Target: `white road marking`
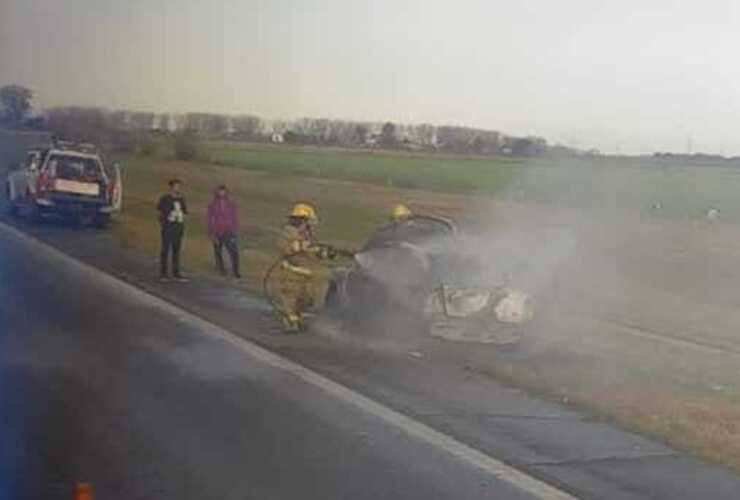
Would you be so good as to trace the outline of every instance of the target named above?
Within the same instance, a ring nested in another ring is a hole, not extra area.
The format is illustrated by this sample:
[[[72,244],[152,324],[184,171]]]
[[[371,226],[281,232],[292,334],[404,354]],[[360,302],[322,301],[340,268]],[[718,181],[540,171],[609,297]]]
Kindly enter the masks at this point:
[[[46,255],[50,261],[56,261],[66,268],[85,275],[90,281],[95,281],[148,306],[173,316],[205,335],[225,341],[247,354],[273,367],[290,373],[305,382],[323,390],[339,400],[349,404],[401,430],[409,436],[429,444],[525,492],[543,500],[556,500],[575,499],[576,497],[541,480],[536,478],[409,417],[368,398],[301,365],[259,346],[131,284],[125,282],[76,259],[49,245],[12,227],[0,222],[0,232],[16,239],[32,249],[36,255]]]

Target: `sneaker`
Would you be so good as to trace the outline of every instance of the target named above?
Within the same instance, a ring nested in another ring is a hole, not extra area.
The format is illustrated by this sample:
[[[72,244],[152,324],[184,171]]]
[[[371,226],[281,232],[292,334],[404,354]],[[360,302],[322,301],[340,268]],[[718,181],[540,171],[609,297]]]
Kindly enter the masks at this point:
[[[160,275],[159,277],[159,281],[164,283],[166,282],[170,282],[171,280],[169,276],[165,275]]]
[[[182,275],[179,274],[174,276],[174,279],[179,282],[184,283],[189,281],[190,280],[186,277]]]

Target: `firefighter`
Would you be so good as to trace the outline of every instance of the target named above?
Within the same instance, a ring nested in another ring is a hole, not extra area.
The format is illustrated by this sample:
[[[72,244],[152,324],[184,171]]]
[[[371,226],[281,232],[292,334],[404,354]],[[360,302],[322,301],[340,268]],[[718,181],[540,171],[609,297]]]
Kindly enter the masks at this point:
[[[304,312],[315,304],[321,282],[321,266],[317,265],[319,260],[336,258],[336,253],[331,248],[317,244],[313,234],[313,227],[318,221],[314,208],[310,205],[305,203],[299,203],[294,206],[282,231],[280,242],[280,251],[283,258],[279,275],[280,285],[280,299],[282,310],[283,321],[286,333],[294,333],[300,331],[304,326]]]
[[[386,245],[390,241],[394,241],[399,240],[404,241],[408,239],[409,234],[413,234],[418,228],[414,221],[414,214],[405,204],[398,204],[391,209],[389,216],[389,222],[376,230],[374,234],[370,237],[365,246],[367,248],[373,248]]]

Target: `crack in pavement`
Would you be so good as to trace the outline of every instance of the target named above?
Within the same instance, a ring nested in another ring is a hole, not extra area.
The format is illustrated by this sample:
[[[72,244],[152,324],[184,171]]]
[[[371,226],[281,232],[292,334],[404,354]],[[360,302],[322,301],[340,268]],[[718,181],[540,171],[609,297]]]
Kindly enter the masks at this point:
[[[476,418],[507,419],[536,420],[559,421],[589,421],[582,416],[576,415],[571,416],[547,415],[510,414],[506,413],[487,413],[465,412],[452,412],[430,413],[423,413],[415,412],[415,415],[422,417],[469,417]]]
[[[529,462],[526,466],[535,467],[549,467],[558,466],[581,465],[586,465],[604,463],[648,460],[658,458],[666,458],[679,457],[680,455],[675,452],[661,452],[659,453],[639,453],[632,455],[616,455],[600,457],[562,460],[560,461],[555,460],[549,461]]]

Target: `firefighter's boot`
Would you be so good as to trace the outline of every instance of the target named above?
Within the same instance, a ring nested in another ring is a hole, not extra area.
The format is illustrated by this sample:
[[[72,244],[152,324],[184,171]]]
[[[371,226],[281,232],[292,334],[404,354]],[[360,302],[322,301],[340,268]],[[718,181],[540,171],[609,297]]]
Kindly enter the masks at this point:
[[[300,333],[303,329],[303,319],[301,315],[293,313],[284,313],[282,317],[284,333],[291,334]]]

